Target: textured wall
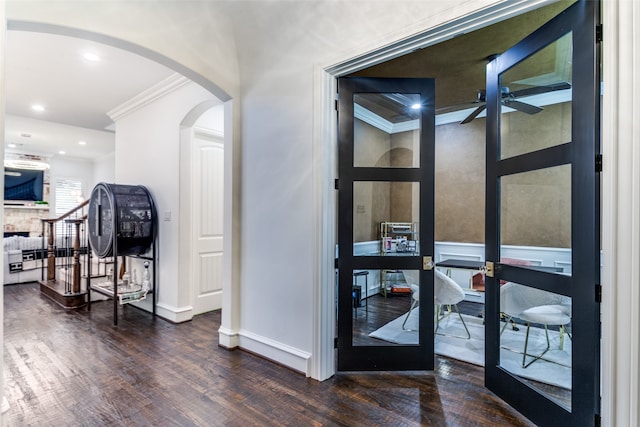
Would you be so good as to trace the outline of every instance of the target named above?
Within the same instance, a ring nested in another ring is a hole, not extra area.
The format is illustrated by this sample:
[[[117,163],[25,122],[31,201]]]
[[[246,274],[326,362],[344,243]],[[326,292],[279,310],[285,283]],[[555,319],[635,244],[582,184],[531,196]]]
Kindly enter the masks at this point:
[[[485,219],[485,119],[477,119],[467,125],[451,124],[436,127],[435,206],[435,239],[441,241],[483,243]],[[562,166],[541,171],[504,177],[502,184],[502,244],[553,247],[570,247],[570,221],[571,209],[570,166]],[[417,221],[418,191],[405,183],[360,183],[356,188],[354,215],[356,226],[355,241],[376,240],[379,221]],[[544,111],[534,116],[507,114],[502,117],[504,157],[523,153],[570,141],[570,104],[546,106]],[[366,165],[404,167],[411,166],[415,157],[411,150],[414,137],[412,131],[390,136],[366,124],[358,122],[356,135],[361,137],[361,144],[355,148],[362,159],[367,159]]]
[[[485,119],[477,119],[466,125],[450,124],[436,126],[435,206],[435,239],[441,241],[484,243],[485,191]]]

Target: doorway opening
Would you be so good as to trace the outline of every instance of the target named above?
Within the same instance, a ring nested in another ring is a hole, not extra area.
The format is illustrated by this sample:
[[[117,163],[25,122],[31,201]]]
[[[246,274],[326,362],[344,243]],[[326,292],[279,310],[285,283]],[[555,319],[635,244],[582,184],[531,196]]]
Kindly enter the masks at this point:
[[[16,33],[52,36],[79,41],[85,41],[84,45],[101,45],[114,50],[133,57],[137,57],[140,62],[153,62],[168,70],[167,86],[157,89],[167,92],[180,87],[190,80],[195,84],[191,87],[201,86],[196,89],[200,94],[204,92],[204,96],[200,95],[200,99],[212,99],[214,105],[198,106],[194,108],[198,117],[205,117],[204,111],[215,107],[218,111],[220,126],[222,130],[222,122],[231,123],[233,111],[231,97],[214,83],[171,59],[127,41],[83,30],[35,22],[7,21],[8,32]],[[220,192],[220,205],[224,207],[224,225],[225,242],[232,242],[235,229],[227,224],[233,221],[230,214],[234,211],[233,200],[223,204],[234,192],[232,188],[234,172],[233,167],[234,163],[231,159],[238,154],[234,153],[231,132],[219,132],[214,135],[219,145],[227,147],[223,153],[222,163],[229,166],[224,169],[225,178],[219,181],[223,187]],[[192,289],[188,287],[190,283],[186,282],[175,292],[169,292],[171,301],[162,308],[164,317],[176,322],[189,320],[193,315],[190,309],[183,308],[190,307],[190,302]],[[113,181],[117,171],[113,153],[105,156],[94,174],[89,170],[82,170],[83,187],[85,192],[90,190],[97,180]],[[230,267],[234,262],[231,258],[232,254],[228,251],[230,255],[217,262],[223,265],[218,269],[224,271],[225,278],[224,283],[231,287],[235,281],[234,269]],[[127,170],[137,170],[130,175],[145,174],[133,166],[143,156],[149,159],[158,154],[153,152],[153,148],[145,148],[138,147],[141,153],[141,157],[131,156],[132,162],[126,165]],[[174,271],[178,272],[178,236],[176,235],[174,248],[170,251],[176,251],[176,255],[167,255],[165,265],[169,259],[175,260],[176,265]],[[229,319],[236,302],[228,298],[227,303]],[[170,211],[166,209],[167,214],[162,221],[171,221]],[[171,197],[175,197],[175,206],[178,202],[177,185],[175,185],[176,192]],[[87,151],[91,144],[84,140],[82,144]],[[170,242],[173,238],[164,233],[165,242]],[[198,135],[203,135],[205,131],[201,125]],[[219,297],[217,303],[213,306],[220,308],[221,301]],[[114,114],[125,114],[121,111],[113,111]],[[152,162],[141,162],[151,167]],[[170,193],[162,190],[163,197]],[[77,146],[78,142],[74,139],[73,143]],[[149,84],[149,80],[145,80],[145,84]],[[178,145],[177,138],[174,144]],[[121,102],[128,101],[123,98]],[[128,103],[126,107],[132,107]],[[64,163],[62,167],[68,167]],[[108,129],[113,132],[114,128]],[[176,232],[179,227],[175,227]]]
[[[532,374],[533,368],[525,372],[534,376],[528,376],[521,372],[515,373],[513,368],[505,368],[506,364],[500,366],[514,375],[529,379],[528,384],[541,390],[561,407],[568,408],[569,414],[572,409],[572,391],[575,387],[576,382],[590,376],[589,372],[582,372],[580,378],[572,377],[571,369],[575,359],[571,354],[571,348],[564,347],[566,343],[573,344],[564,340],[567,336],[573,341],[571,333],[565,328],[571,323],[571,301],[566,305],[562,298],[572,296],[571,281],[565,277],[574,277],[577,273],[572,271],[572,263],[576,262],[575,242],[570,235],[576,231],[573,225],[579,222],[575,212],[571,212],[571,203],[582,206],[581,212],[593,211],[597,218],[597,203],[591,203],[598,198],[597,184],[593,186],[593,200],[590,195],[586,204],[579,198],[575,198],[577,181],[575,170],[581,169],[585,162],[565,155],[563,148],[555,149],[545,145],[550,139],[557,139],[569,144],[572,140],[588,141],[576,147],[586,146],[591,150],[599,148],[597,130],[594,138],[580,138],[571,120],[571,88],[575,84],[577,89],[583,79],[580,71],[572,73],[571,64],[583,58],[581,54],[577,57],[571,52],[589,50],[589,46],[596,46],[595,34],[591,45],[575,47],[571,40],[571,33],[562,34],[558,23],[566,21],[563,17],[570,16],[576,21],[575,13],[582,8],[588,10],[585,28],[589,27],[592,32],[596,25],[591,21],[597,21],[597,13],[591,5],[585,7],[583,2],[573,4],[567,3],[555,4],[553,8],[544,8],[512,19],[516,22],[524,18],[528,23],[535,22],[530,30],[533,36],[527,38],[526,42],[549,39],[548,46],[543,45],[527,54],[536,59],[527,64],[528,71],[524,73],[516,68],[503,76],[511,88],[504,86],[499,94],[497,103],[498,109],[503,108],[503,112],[515,111],[515,120],[505,116],[502,126],[506,126],[511,134],[507,137],[503,132],[504,145],[502,154],[503,158],[518,158],[507,166],[499,165],[500,168],[508,167],[512,169],[501,170],[502,178],[502,192],[499,196],[503,202],[502,210],[499,214],[501,245],[496,265],[499,269],[498,274],[502,275],[503,267],[505,272],[520,271],[512,276],[514,281],[530,281],[533,287],[552,297],[549,301],[522,308],[519,317],[506,310],[500,311],[505,313],[503,332],[507,329],[507,321],[511,324],[508,335],[520,328],[526,331],[521,338],[521,342],[510,347],[525,348],[518,353],[524,356],[521,368],[526,369],[536,362],[541,361],[537,368],[547,362],[558,365],[568,365],[568,374],[565,383],[556,382],[562,376],[552,369],[546,369],[549,379],[541,374]],[[468,340],[473,338],[473,332],[469,332],[468,324],[478,323],[477,339],[484,341],[485,336],[482,318],[485,313],[484,301],[485,283],[489,277],[493,279],[493,261],[485,260],[485,254],[494,253],[485,248],[484,235],[492,242],[490,222],[496,220],[490,213],[489,207],[485,208],[484,203],[493,204],[489,187],[485,196],[485,158],[488,166],[493,164],[491,158],[484,151],[486,142],[483,114],[489,98],[481,85],[477,91],[477,97],[473,100],[456,104],[448,99],[455,99],[456,93],[443,92],[441,99],[435,98],[440,121],[436,120],[440,132],[436,132],[436,147],[441,146],[441,152],[447,152],[446,148],[454,147],[441,163],[438,157],[438,149],[436,148],[436,213],[434,261],[436,268],[458,283],[460,287],[465,288],[467,312],[459,316],[461,321],[459,326],[463,326]],[[417,54],[408,55],[350,74],[354,76],[371,78],[376,77],[433,77],[429,68],[431,55],[441,47],[459,57],[453,47],[459,39],[454,39],[448,47],[446,42],[431,48],[427,48]],[[538,327],[543,328],[541,337],[552,335],[560,342],[559,349],[566,354],[565,360],[549,360],[549,338],[547,338],[547,347],[541,354],[531,355],[526,351],[531,342],[530,332],[536,328],[530,324],[537,318]],[[409,318],[414,306],[413,301],[404,304],[409,311],[383,325],[373,325],[382,329],[395,325],[397,333],[378,334],[373,337],[392,342],[406,332],[405,322],[398,322],[402,318]],[[548,332],[547,324],[538,316],[528,316],[542,307],[567,308],[562,314],[562,321],[554,324],[556,332]],[[379,297],[387,297],[387,287],[381,285],[366,289],[369,296],[366,306],[373,302],[376,312],[386,306],[377,304]],[[500,288],[500,303],[494,301],[498,298],[497,287],[489,279],[495,295],[491,294],[491,312],[495,310],[496,306],[507,307],[508,302],[503,302],[503,298],[520,298],[504,296],[502,290],[515,286],[506,286]],[[543,112],[552,120],[544,119],[544,125],[531,127],[532,120],[521,119]],[[436,353],[451,357],[459,358],[460,348],[469,349],[470,345],[461,344],[449,354],[445,352],[439,353],[436,336]],[[476,359],[464,360],[472,363],[483,364],[485,353],[483,346],[474,344],[478,354]],[[364,317],[356,321],[363,323],[356,329],[367,331],[373,326],[369,324],[378,320]],[[509,174],[516,174],[515,163],[530,162],[523,170],[526,174],[512,178]],[[582,66],[588,68],[597,62],[598,55],[594,47],[591,54]],[[486,35],[503,25],[509,28],[515,22],[506,22],[477,31]],[[592,85],[587,84],[582,90],[587,92],[595,86],[599,76],[595,73],[587,79]],[[413,279],[401,274],[397,282],[407,287]],[[464,73],[454,73],[446,67],[446,62],[453,60],[449,58],[444,60],[442,68],[459,79]],[[588,257],[584,260],[589,265],[599,266],[598,257]],[[536,165],[546,164],[547,161],[553,170],[542,170],[537,172]],[[534,137],[536,144],[526,138],[527,135],[531,137],[539,132],[549,132],[549,135]],[[380,233],[375,241],[384,248],[386,236]],[[545,214],[537,215],[530,210],[532,206],[540,206]],[[597,234],[600,224],[596,221],[587,228]],[[597,114],[598,108],[594,108],[587,113],[596,115],[590,123],[598,123]],[[560,203],[543,202],[542,195],[553,198]],[[593,419],[594,406],[589,402],[587,411]],[[599,272],[587,282],[599,283]],[[445,325],[438,323],[441,318],[436,314],[436,331]],[[450,80],[447,75],[443,75],[442,79],[445,89]],[[484,56],[485,63],[495,58],[494,53]],[[399,244],[400,237],[396,236],[390,242],[392,246]],[[479,231],[479,241],[473,241],[474,231]],[[519,41],[518,38],[507,42],[507,48]],[[472,125],[479,122],[475,139]],[[497,344],[502,348],[508,346],[503,343],[509,340],[503,337],[503,341]],[[475,41],[480,34],[473,33],[468,35]],[[584,342],[593,348],[590,338],[585,337]],[[489,221],[485,228],[484,219],[485,210]],[[527,44],[523,43],[517,46],[524,51]],[[522,147],[517,148],[514,139],[518,139]],[[584,408],[573,407],[576,412],[582,412]],[[455,316],[448,316],[448,320],[458,321]],[[473,46],[473,52],[481,51],[478,46]],[[474,155],[474,148],[480,148],[481,152]],[[523,271],[535,271],[530,277]],[[485,40],[499,40],[495,35]],[[338,317],[339,326],[346,319]],[[529,215],[539,216],[530,220],[526,219]],[[464,314],[470,316],[465,323],[463,318]],[[535,155],[525,158],[530,152],[536,152]],[[508,358],[501,354],[502,363]],[[474,177],[474,169],[481,172]],[[470,76],[462,81],[473,81]],[[489,104],[489,111],[494,108],[494,104]],[[494,44],[488,43],[487,47],[492,49]],[[375,127],[374,121],[369,121],[370,126]],[[474,193],[474,184],[480,185]],[[574,301],[582,299],[575,294]],[[589,141],[593,141],[593,147],[589,148]],[[533,17],[542,18],[537,23]],[[515,320],[516,316],[520,320],[519,326]],[[592,371],[597,373],[597,363]],[[491,332],[488,337],[497,338]],[[555,282],[562,287],[554,288]],[[525,298],[531,303],[532,296]],[[593,152],[590,158],[591,164],[594,157]],[[568,223],[562,219],[571,218]],[[480,77],[485,77],[483,69]],[[593,169],[589,179],[593,179]],[[465,190],[470,190],[471,194],[466,194]],[[550,279],[554,275],[560,279]],[[513,56],[518,54],[507,51]],[[553,294],[553,289],[557,290],[557,294]],[[575,116],[581,111],[574,111]],[[361,211],[366,212],[366,205]],[[527,355],[532,359],[527,362]],[[534,102],[533,95],[538,97]],[[540,31],[532,32],[540,27]],[[590,307],[595,304],[591,300]],[[438,70],[436,67],[436,82]],[[490,323],[495,326],[493,319]],[[436,293],[436,305],[438,297]]]

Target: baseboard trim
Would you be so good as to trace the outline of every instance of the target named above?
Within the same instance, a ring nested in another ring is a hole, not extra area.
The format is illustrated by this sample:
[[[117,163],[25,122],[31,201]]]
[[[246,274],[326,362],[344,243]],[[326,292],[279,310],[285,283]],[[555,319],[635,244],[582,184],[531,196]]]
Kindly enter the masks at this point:
[[[193,316],[193,309],[191,306],[177,307],[173,307],[159,302],[156,306],[156,314],[161,317],[173,323],[181,323],[186,322],[192,320]]]
[[[303,373],[306,377],[311,377],[311,354],[287,345],[242,329],[236,335],[238,343],[237,347],[278,363],[291,369]],[[228,335],[230,338],[234,335]]]
[[[238,333],[234,331],[227,328],[220,327],[218,331],[219,335],[219,346],[228,349],[235,349],[239,347],[239,337]]]

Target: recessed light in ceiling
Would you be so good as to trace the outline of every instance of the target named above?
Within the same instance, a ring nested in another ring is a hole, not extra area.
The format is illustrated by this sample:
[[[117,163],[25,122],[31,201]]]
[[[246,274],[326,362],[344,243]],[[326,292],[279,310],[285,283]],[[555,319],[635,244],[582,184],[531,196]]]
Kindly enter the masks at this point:
[[[96,54],[94,53],[88,52],[83,55],[84,59],[94,62],[100,61],[100,57]]]
[[[83,146],[87,144],[86,141],[79,141],[78,144]]]
[[[8,146],[8,148],[15,148],[17,147],[16,144],[12,143],[10,143],[6,146]]]
[[[66,153],[66,152],[62,150],[61,149],[58,153],[61,155],[67,154]]]
[[[39,112],[41,112],[45,111],[45,107],[42,105],[39,104],[35,104],[31,106],[32,110]]]
[[[419,109],[423,106],[419,103],[414,103],[416,104],[412,104],[411,107],[413,109]]]

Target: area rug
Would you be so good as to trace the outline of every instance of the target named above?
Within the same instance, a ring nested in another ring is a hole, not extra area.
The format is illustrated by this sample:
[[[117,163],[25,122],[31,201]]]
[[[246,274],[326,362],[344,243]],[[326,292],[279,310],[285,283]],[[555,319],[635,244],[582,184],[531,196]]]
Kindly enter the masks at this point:
[[[571,341],[565,334],[563,349],[559,348],[560,339],[558,331],[549,331],[551,349],[544,355],[544,359],[538,360],[526,368],[522,368],[522,353],[524,346],[526,327],[520,324],[518,331],[513,331],[508,325],[501,337],[501,349],[500,358],[502,367],[515,375],[567,389],[571,389]],[[441,321],[434,345],[436,354],[460,360],[484,367],[484,326],[481,318],[465,315],[463,317],[471,335],[471,339],[466,339],[466,333],[458,316],[454,313]],[[418,310],[414,308],[409,316],[405,327],[410,330],[403,330],[402,326],[407,314],[402,315],[373,332],[368,336],[393,343],[409,345],[418,343],[417,325],[418,321]],[[531,327],[528,348],[528,354],[540,354],[546,346],[544,329]],[[527,361],[532,360],[528,356]]]

